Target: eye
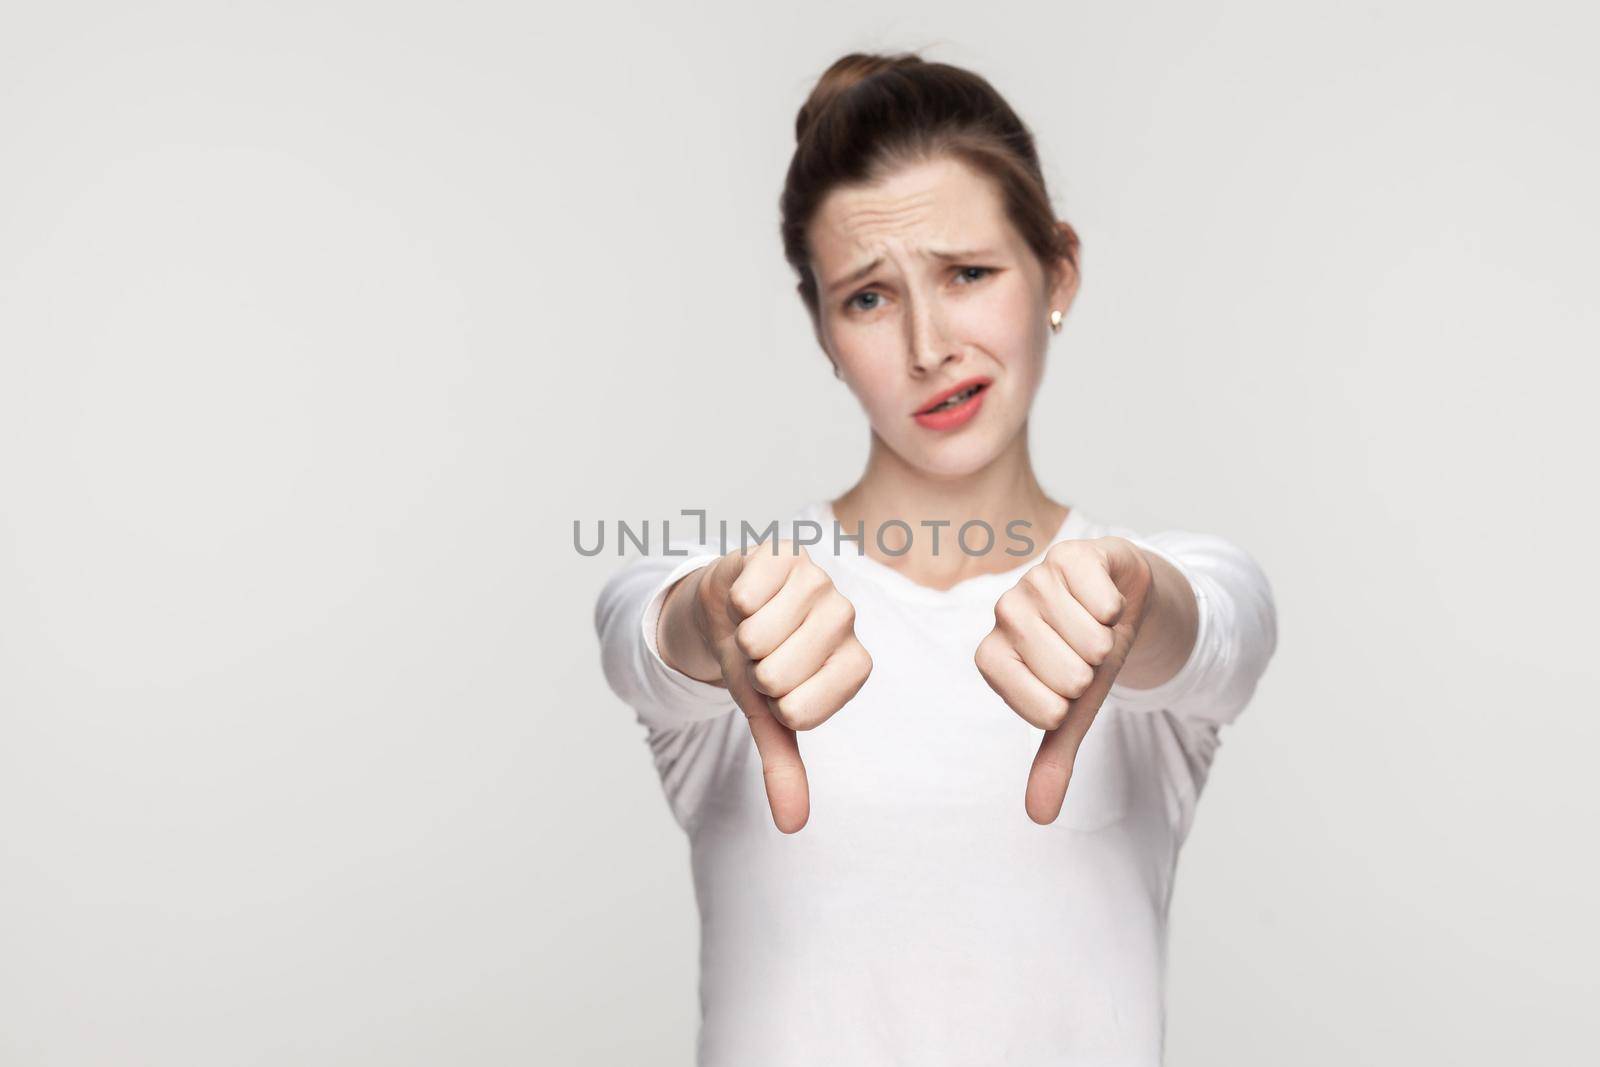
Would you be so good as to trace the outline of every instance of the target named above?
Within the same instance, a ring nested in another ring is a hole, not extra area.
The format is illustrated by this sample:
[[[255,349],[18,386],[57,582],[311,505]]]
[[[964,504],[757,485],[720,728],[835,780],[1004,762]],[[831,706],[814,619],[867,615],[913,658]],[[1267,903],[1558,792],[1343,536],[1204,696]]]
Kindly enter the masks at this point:
[[[845,303],[846,310],[873,311],[881,305],[881,295],[871,290],[865,290],[848,298]],[[982,266],[956,267],[956,277],[966,280],[964,284],[969,286],[996,273],[998,269]],[[857,302],[865,297],[871,297],[878,301],[870,305],[862,305]]]
[[[878,293],[869,290],[854,295],[846,303],[847,309],[857,309],[867,311],[873,310],[877,305],[863,306],[856,303],[856,301],[864,297],[879,297]]]

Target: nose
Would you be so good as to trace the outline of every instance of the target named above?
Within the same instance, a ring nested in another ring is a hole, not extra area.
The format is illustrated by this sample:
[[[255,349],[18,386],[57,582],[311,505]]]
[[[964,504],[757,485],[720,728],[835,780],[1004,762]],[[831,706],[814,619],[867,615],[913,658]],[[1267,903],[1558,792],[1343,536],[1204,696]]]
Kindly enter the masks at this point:
[[[910,335],[909,340],[910,372],[917,377],[924,377],[946,364],[961,359],[959,351],[945,329],[944,317],[936,299],[930,296],[911,297],[911,313],[908,318]]]

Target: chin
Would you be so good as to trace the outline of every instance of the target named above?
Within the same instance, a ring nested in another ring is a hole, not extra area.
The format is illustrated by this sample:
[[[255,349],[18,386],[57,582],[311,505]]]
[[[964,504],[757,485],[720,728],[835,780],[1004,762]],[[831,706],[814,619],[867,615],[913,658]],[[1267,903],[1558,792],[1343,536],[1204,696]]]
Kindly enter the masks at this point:
[[[986,434],[977,434],[950,438],[934,442],[917,442],[916,446],[899,453],[909,464],[933,476],[947,478],[959,478],[979,472],[995,461],[1002,452],[1001,443]]]

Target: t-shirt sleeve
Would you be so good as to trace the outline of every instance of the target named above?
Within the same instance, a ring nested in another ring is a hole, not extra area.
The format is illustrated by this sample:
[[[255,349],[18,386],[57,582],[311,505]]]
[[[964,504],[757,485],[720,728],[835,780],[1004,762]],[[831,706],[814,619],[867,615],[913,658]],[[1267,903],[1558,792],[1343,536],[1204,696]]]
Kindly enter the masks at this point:
[[[1234,721],[1249,702],[1277,646],[1276,605],[1268,578],[1253,558],[1241,548],[1216,535],[1174,530],[1143,536],[1122,534],[1136,545],[1165,557],[1188,581],[1198,604],[1198,628],[1195,643],[1185,664],[1171,679],[1153,688],[1137,689],[1113,682],[1108,695],[1122,707],[1134,711],[1167,710],[1180,717],[1220,726]]]
[[[720,558],[717,553],[695,548],[686,556],[645,556],[629,562],[607,581],[597,597],[594,616],[604,675],[611,690],[634,710],[641,723],[664,730],[713,718],[738,708],[726,688],[693,678],[667,665],[660,655],[656,640],[657,623],[668,592],[676,581]]]

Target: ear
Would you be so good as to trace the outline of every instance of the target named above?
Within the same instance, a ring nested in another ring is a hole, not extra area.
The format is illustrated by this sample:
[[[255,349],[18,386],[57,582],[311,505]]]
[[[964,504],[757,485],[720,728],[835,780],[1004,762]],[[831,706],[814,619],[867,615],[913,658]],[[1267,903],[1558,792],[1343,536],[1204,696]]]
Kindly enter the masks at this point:
[[[1057,259],[1052,274],[1049,292],[1049,308],[1059,309],[1066,315],[1079,289],[1080,273],[1076,264],[1081,263],[1081,255],[1079,238],[1071,226],[1066,221],[1058,221],[1057,225],[1065,237],[1067,245],[1072,251],[1072,261],[1062,258]]]

